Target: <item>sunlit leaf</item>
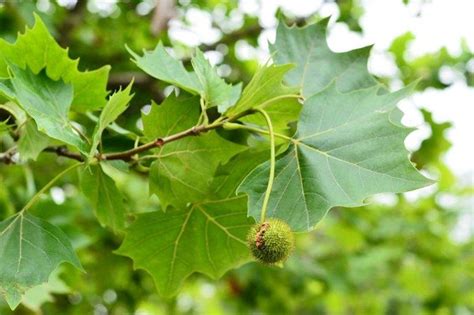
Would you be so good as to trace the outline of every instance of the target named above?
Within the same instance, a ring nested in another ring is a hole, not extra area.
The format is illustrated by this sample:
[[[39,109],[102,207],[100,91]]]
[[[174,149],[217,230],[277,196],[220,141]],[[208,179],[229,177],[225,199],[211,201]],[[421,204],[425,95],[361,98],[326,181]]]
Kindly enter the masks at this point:
[[[78,59],[74,60],[69,58],[67,49],[61,48],[51,35],[45,25],[39,17],[35,14],[35,22],[34,26],[18,36],[16,42],[12,44],[0,38],[0,77],[8,78],[8,65],[13,64],[22,68],[29,67],[34,74],[38,74],[41,70],[46,69],[46,73],[48,77],[56,81],[61,79],[73,86],[73,92],[72,109],[81,112],[98,109],[105,105],[105,98],[107,94],[106,87],[110,67],[106,66],[93,71],[86,71],[82,72],[78,70]]]

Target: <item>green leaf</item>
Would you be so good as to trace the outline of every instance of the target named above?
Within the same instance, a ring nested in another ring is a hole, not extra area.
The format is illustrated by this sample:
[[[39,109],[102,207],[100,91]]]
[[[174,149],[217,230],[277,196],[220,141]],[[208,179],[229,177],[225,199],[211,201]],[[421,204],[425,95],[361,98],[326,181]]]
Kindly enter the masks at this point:
[[[231,116],[245,111],[251,109],[260,108],[264,109],[285,99],[295,99],[295,104],[299,93],[299,88],[285,86],[282,82],[285,75],[293,66],[291,65],[282,65],[280,66],[273,65],[260,68],[256,73],[250,82],[245,88],[240,99],[235,106],[229,108],[225,115]]]
[[[110,227],[114,231],[120,231],[124,229],[125,225],[125,221],[126,209],[120,192],[117,188],[113,180],[109,176],[105,174],[100,165],[90,165],[83,168],[81,172],[80,183],[82,191],[87,198],[89,199],[94,210],[95,214],[102,226]]]
[[[241,84],[233,86],[226,83],[224,79],[220,78],[214,69],[205,58],[201,51],[197,50],[191,61],[195,72],[186,70],[182,63],[169,55],[162,43],[160,41],[155,49],[150,52],[144,51],[144,55],[141,57],[137,54],[129,49],[130,54],[133,56],[138,67],[153,77],[177,86],[192,94],[198,94],[206,101],[207,107],[218,106],[219,111],[223,112],[237,101],[240,96],[241,88]]]
[[[131,257],[134,261],[134,266],[148,271],[153,277],[160,294],[167,296],[175,295],[186,278],[196,271],[214,278],[219,277],[229,269],[235,268],[249,260],[249,252],[245,241],[248,230],[254,222],[246,216],[246,196],[235,196],[236,189],[244,177],[257,165],[268,158],[269,154],[267,148],[263,149],[249,149],[236,155],[228,163],[219,166],[214,179],[208,190],[208,200],[197,203],[181,210],[172,209],[166,213],[160,212],[141,214],[129,229],[124,242],[118,251],[119,254]]]
[[[218,165],[227,161],[236,154],[245,149],[245,147],[226,140],[218,135],[216,131],[211,131],[195,137],[188,137],[169,143],[158,149],[154,150],[154,156],[155,160],[151,166],[150,173],[150,191],[158,196],[164,209],[171,204],[175,207],[181,209],[185,207],[187,203],[200,201],[207,197],[208,189]],[[178,97],[171,95],[159,106],[153,105],[151,112],[147,115],[143,115],[144,133],[149,140],[161,138],[171,135],[195,126],[200,116],[199,98],[183,94]]]
[[[80,269],[82,268],[78,259],[67,237],[59,228],[29,214],[19,213],[18,214],[4,221],[0,222],[0,255],[1,259],[0,268],[0,292],[5,298],[7,302],[12,309],[16,308],[21,301],[22,295],[29,289],[35,286],[48,281],[48,277],[57,267],[61,262],[68,262]]]
[[[105,98],[107,94],[106,87],[110,67],[106,66],[96,70],[82,72],[78,70],[78,60],[73,60],[68,57],[68,50],[60,47],[48,31],[46,26],[36,14],[35,17],[35,25],[30,29],[27,28],[24,34],[19,35],[16,42],[12,44],[0,38],[0,77],[8,77],[8,65],[13,64],[23,68],[28,67],[32,70],[34,74],[38,74],[41,70],[46,68],[46,72],[47,76],[56,81],[60,79],[72,85],[74,93],[72,104],[73,110],[82,112],[99,109],[105,105]]]
[[[410,88],[387,94],[377,95],[380,90],[379,86],[355,91],[351,93],[340,93],[335,84],[306,100],[298,125],[298,131],[292,140],[288,151],[277,161],[275,179],[266,216],[280,218],[286,221],[295,231],[310,230],[327,212],[330,208],[337,206],[353,207],[363,205],[365,197],[382,192],[403,192],[426,186],[432,182],[419,174],[407,158],[408,154],[404,146],[404,139],[411,130],[391,121],[391,113],[396,107],[397,102],[408,94]],[[269,162],[265,162],[250,173],[239,188],[238,192],[246,192],[249,196],[249,215],[259,219],[264,193],[268,182]]]
[[[197,204],[190,209],[175,210],[166,212],[156,212],[141,214],[129,229],[124,242],[117,253],[134,259],[134,268],[144,269],[152,275],[159,293],[164,296],[168,297],[176,295],[184,280],[196,271],[214,278],[220,277],[228,270],[249,261],[249,253],[246,241],[246,235],[253,221],[246,216],[245,197],[234,197],[229,199]]]
[[[35,122],[30,119],[26,123],[22,128],[21,132],[21,136],[18,142],[18,151],[22,160],[26,161],[30,159],[32,160],[36,160],[39,154],[48,146],[50,142],[50,138],[45,135],[38,130]]]
[[[337,88],[342,92],[369,87],[378,83],[375,80],[369,73],[367,69],[367,61],[370,50],[370,46],[343,53],[333,53],[327,45],[326,38],[327,24],[330,19],[325,19],[318,23],[303,28],[293,27],[288,27],[281,21],[278,27],[275,44],[269,46],[274,54],[274,60],[276,64],[294,64],[297,66],[289,72],[285,78],[286,82],[292,85],[297,85],[302,88],[303,94],[306,98],[322,90],[329,85],[332,81],[336,81]]]
[[[97,147],[100,142],[101,137],[103,132],[107,127],[110,124],[116,120],[126,109],[134,94],[130,94],[133,82],[131,82],[125,90],[120,90],[113,94],[109,99],[102,111],[100,115],[99,120],[93,134],[92,141],[91,151],[89,156],[93,156]]]
[[[153,77],[179,87],[193,94],[200,94],[201,89],[201,85],[195,73],[186,70],[181,62],[170,56],[163,45],[160,41],[152,52],[144,51],[144,55],[140,57],[140,56],[127,47],[128,51],[134,58],[134,60],[138,67]]]
[[[55,81],[49,78],[43,71],[37,74],[35,74],[28,69],[21,69],[12,65],[10,69],[12,76],[11,80],[15,95],[15,99],[19,104],[35,121],[39,130],[51,137],[57,139],[74,146],[82,152],[86,154],[88,146],[74,130],[68,115],[73,96],[73,87],[61,81]]]
[[[14,94],[13,87],[9,79],[0,79],[0,96],[3,96],[7,98],[7,99],[11,99],[14,98]]]
[[[231,198],[235,196],[238,187],[247,175],[257,166],[270,158],[270,149],[266,146],[260,146],[250,148],[236,155],[225,164],[219,166],[216,172],[210,188],[209,200],[215,200]]]
[[[289,98],[280,100],[272,104],[265,108],[265,110],[270,117],[274,131],[278,133],[287,134],[289,133],[290,126],[289,125],[297,121],[302,107],[298,100],[294,98]],[[252,124],[260,126],[267,129],[267,125],[266,121],[260,113],[256,113],[248,116],[243,117],[239,120],[248,124]]]
[[[227,83],[217,74],[216,70],[212,67],[207,59],[205,59],[204,54],[197,48],[195,55],[191,61],[197,77],[201,85],[200,93],[208,105],[208,107],[218,106],[219,113],[225,112],[228,108],[236,103],[240,96],[242,85],[240,84],[233,86]]]

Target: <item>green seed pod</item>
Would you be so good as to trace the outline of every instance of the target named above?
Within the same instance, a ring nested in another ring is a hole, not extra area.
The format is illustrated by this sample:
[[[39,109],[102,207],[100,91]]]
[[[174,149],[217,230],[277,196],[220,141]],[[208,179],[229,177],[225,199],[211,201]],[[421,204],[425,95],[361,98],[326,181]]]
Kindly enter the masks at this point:
[[[278,219],[271,218],[263,223],[256,223],[250,230],[247,239],[250,250],[253,256],[259,261],[265,264],[273,264],[285,261],[289,256],[294,246],[294,236],[288,224],[283,221]]]

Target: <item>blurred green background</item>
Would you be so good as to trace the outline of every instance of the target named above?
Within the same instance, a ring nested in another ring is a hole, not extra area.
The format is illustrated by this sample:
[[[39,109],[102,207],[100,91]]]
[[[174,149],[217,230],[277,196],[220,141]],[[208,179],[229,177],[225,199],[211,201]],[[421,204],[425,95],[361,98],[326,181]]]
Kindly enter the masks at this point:
[[[313,233],[298,235],[296,250],[283,269],[265,267],[253,262],[230,272],[217,281],[201,276],[192,276],[176,299],[164,300],[157,295],[152,280],[145,272],[133,271],[131,260],[112,254],[122,240],[100,227],[84,199],[73,184],[76,174],[69,174],[33,209],[34,213],[61,227],[72,240],[87,273],[81,273],[66,264],[59,269],[48,284],[28,292],[21,307],[14,314],[338,314],[474,314],[474,278],[473,149],[471,137],[474,132],[469,121],[474,119],[474,24],[469,16],[474,10],[472,1],[349,0],[333,1],[246,1],[188,0],[172,1],[136,0],[120,1],[106,0],[10,1],[0,0],[0,36],[11,41],[33,21],[33,12],[38,13],[61,45],[70,47],[70,57],[79,58],[81,69],[93,69],[106,64],[113,65],[108,90],[113,90],[125,85],[134,77],[135,96],[127,113],[120,118],[120,124],[134,130],[140,129],[139,114],[153,100],[160,102],[168,91],[166,87],[140,72],[130,60],[124,44],[136,51],[153,48],[159,40],[174,46],[177,57],[188,59],[194,46],[199,46],[227,80],[248,82],[258,65],[268,59],[267,41],[274,37],[277,18],[302,25],[331,15],[329,45],[337,51],[352,49],[371,43],[375,44],[369,64],[369,70],[392,90],[420,78],[417,93],[401,105],[406,115],[405,122],[421,127],[407,139],[407,147],[413,151],[412,161],[439,182],[434,186],[412,193],[398,195],[386,194],[374,197],[368,206],[350,209],[334,208]],[[12,214],[58,171],[50,165],[67,163],[45,153],[37,162],[19,166],[0,165],[0,220]],[[148,198],[146,181],[138,175],[121,173],[116,176],[119,187],[128,198],[130,208],[137,212],[152,211],[157,201]],[[0,314],[11,314],[4,301],[0,299]],[[120,147],[130,147],[111,136],[106,140]],[[0,139],[0,152],[8,140]],[[436,20],[440,11],[444,18]]]

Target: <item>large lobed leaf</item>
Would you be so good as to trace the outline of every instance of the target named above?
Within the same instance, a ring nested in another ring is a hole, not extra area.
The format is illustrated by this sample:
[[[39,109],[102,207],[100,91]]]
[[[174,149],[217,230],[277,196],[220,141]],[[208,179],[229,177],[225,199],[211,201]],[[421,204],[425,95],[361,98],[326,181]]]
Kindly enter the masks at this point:
[[[128,230],[124,243],[117,252],[122,255],[130,257],[134,260],[135,268],[143,269],[151,274],[160,294],[167,296],[175,295],[186,278],[196,271],[214,278],[220,277],[228,270],[249,261],[249,252],[245,241],[248,230],[254,221],[247,217],[246,196],[235,196],[235,190],[244,177],[258,164],[268,158],[268,151],[257,150],[253,149],[244,151],[233,158],[226,164],[219,167],[215,178],[209,188],[207,199],[180,210],[172,209],[166,212],[157,212],[141,214]]]
[[[48,281],[49,276],[57,267],[61,262],[68,262],[80,269],[82,268],[78,259],[67,237],[59,228],[29,214],[19,213],[0,223],[0,294],[2,294],[12,309],[16,308],[21,301],[23,295],[28,289]]]
[[[19,35],[16,42],[12,44],[0,38],[0,78],[7,78],[9,64],[13,64],[22,68],[29,67],[35,75],[45,68],[48,77],[56,81],[61,79],[67,83],[72,85],[74,94],[72,104],[73,110],[82,112],[99,109],[105,105],[105,98],[107,94],[106,87],[110,67],[106,66],[93,71],[86,71],[82,72],[78,70],[78,60],[73,60],[69,58],[67,49],[64,49],[59,46],[49,32],[46,26],[36,14],[35,17],[35,25],[30,29],[26,29],[25,33]]]
[[[275,43],[269,47],[274,54],[274,60],[276,64],[293,64],[297,66],[289,72],[285,78],[288,84],[299,86],[302,90],[304,97],[308,97],[322,90],[326,87],[334,80],[338,89],[342,92],[351,91],[357,89],[369,87],[377,84],[376,80],[369,74],[367,67],[367,62],[371,46],[341,53],[335,53],[331,51],[326,42],[326,35],[327,25],[329,17],[315,24],[309,25],[303,28],[293,27],[289,27],[284,23],[279,24]]]
[[[135,268],[140,268],[149,272],[152,276],[160,294],[164,296],[171,296],[176,294],[185,279],[196,271],[214,278],[222,276],[226,271],[239,265],[249,260],[249,254],[245,239],[248,230],[253,222],[246,214],[246,199],[241,197],[233,197],[233,198],[193,205],[190,209],[173,210],[166,212],[153,212],[140,215],[137,220],[131,227],[122,245],[118,251],[119,254],[131,257],[134,261]]]
[[[310,230],[323,217],[330,208],[337,206],[353,207],[363,205],[365,198],[373,194],[383,192],[400,192],[413,190],[427,185],[431,182],[419,174],[407,158],[407,153],[404,147],[404,139],[411,130],[391,121],[391,113],[395,108],[398,101],[408,93],[409,88],[390,94],[376,95],[381,87],[377,86],[348,93],[340,93],[335,84],[306,100],[299,120],[297,133],[291,140],[290,148],[276,163],[276,173],[267,213],[268,217],[277,217],[286,221],[295,231]],[[246,192],[249,196],[249,214],[255,218],[259,218],[263,199],[267,184],[270,164],[265,162],[250,173],[239,188],[239,192]]]

